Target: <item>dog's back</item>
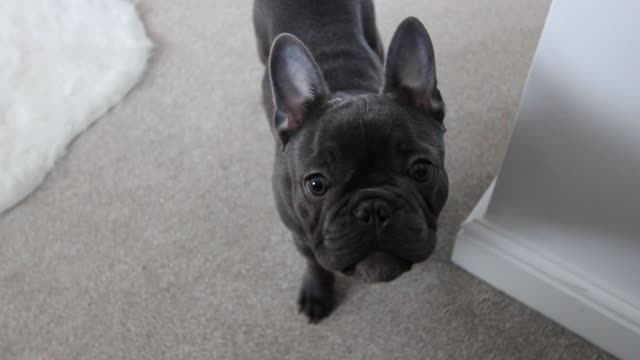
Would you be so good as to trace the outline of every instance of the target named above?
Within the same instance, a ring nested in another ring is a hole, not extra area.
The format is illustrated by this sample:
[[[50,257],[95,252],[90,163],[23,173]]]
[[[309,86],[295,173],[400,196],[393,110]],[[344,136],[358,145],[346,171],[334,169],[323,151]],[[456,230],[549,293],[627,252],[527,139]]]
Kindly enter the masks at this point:
[[[290,33],[299,38],[308,48],[321,69],[332,92],[355,90],[375,92],[380,87],[382,76],[383,47],[379,37],[375,22],[374,6],[371,0],[255,0],[254,5],[254,23],[258,45],[258,52],[261,61],[266,65],[273,40],[281,33]],[[354,83],[361,89],[353,89]]]

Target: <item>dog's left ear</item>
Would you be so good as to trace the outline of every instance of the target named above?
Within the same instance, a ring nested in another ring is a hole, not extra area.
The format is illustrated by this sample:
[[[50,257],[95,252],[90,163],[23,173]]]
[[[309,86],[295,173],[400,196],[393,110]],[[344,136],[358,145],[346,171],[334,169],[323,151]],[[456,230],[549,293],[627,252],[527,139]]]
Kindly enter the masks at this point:
[[[433,47],[429,34],[421,22],[413,17],[409,17],[399,25],[393,37],[388,50],[387,61],[385,67],[385,77],[383,89],[383,93],[391,94],[399,102],[430,114],[438,121],[442,123],[444,116],[444,103],[437,85],[435,58]]]

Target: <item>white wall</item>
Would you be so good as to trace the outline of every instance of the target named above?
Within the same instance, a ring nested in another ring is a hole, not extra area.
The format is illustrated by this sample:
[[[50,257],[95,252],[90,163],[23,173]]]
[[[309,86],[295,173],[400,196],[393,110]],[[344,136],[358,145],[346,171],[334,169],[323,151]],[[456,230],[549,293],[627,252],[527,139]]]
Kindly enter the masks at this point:
[[[610,0],[559,0],[554,3],[539,45],[521,107],[515,132],[502,168],[487,216],[493,221],[539,234],[538,240],[530,245],[553,253],[569,266],[586,269],[605,286],[627,298],[640,308],[640,1]],[[550,236],[558,230],[564,232],[562,237]]]
[[[556,0],[552,5],[523,96],[515,130],[505,159],[486,211],[474,221],[500,233],[503,240],[510,241],[520,249],[544,260],[533,265],[540,274],[528,281],[542,281],[544,271],[559,271],[565,279],[563,292],[573,292],[583,297],[575,301],[578,309],[586,302],[596,303],[593,308],[612,312],[610,316],[638,335],[636,344],[611,342],[612,336],[599,336],[592,323],[580,323],[580,319],[563,318],[549,301],[536,300],[532,306],[621,357],[630,358],[632,348],[637,349],[636,358],[640,358],[640,0]],[[489,278],[486,265],[475,263],[464,241],[482,241],[473,230],[464,233],[465,229],[474,226],[473,221],[465,226],[454,251],[454,261],[526,303],[526,286],[514,290],[508,279]],[[544,269],[544,261],[555,270]],[[574,276],[582,280],[573,281]]]

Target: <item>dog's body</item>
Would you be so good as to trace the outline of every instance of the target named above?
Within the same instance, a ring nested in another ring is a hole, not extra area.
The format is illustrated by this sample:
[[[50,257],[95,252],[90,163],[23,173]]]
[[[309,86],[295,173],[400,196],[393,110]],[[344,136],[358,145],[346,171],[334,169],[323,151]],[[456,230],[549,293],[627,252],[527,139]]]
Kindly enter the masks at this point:
[[[429,35],[417,18],[408,18],[398,28],[393,38],[383,71],[383,47],[376,28],[373,4],[368,0],[257,0],[254,4],[254,21],[260,59],[266,66],[263,82],[263,99],[265,111],[277,140],[273,179],[273,188],[280,218],[292,232],[296,246],[307,259],[308,264],[298,301],[300,308],[311,321],[318,321],[329,313],[334,305],[333,293],[334,271],[370,281],[390,281],[428,257],[435,247],[437,219],[448,195],[448,183],[444,165],[444,104],[437,86],[434,55]]]

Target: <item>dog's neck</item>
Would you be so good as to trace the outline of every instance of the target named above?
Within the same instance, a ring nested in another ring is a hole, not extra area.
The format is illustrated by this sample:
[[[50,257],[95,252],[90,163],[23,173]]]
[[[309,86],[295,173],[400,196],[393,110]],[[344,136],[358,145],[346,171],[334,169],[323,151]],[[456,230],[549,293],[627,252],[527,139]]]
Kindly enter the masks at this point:
[[[383,82],[382,61],[374,51],[370,49],[364,40],[357,41],[349,40],[360,37],[356,34],[353,36],[345,37],[339,42],[317,42],[315,47],[309,47],[323,74],[332,94],[340,93],[352,95],[356,95],[379,92]]]

